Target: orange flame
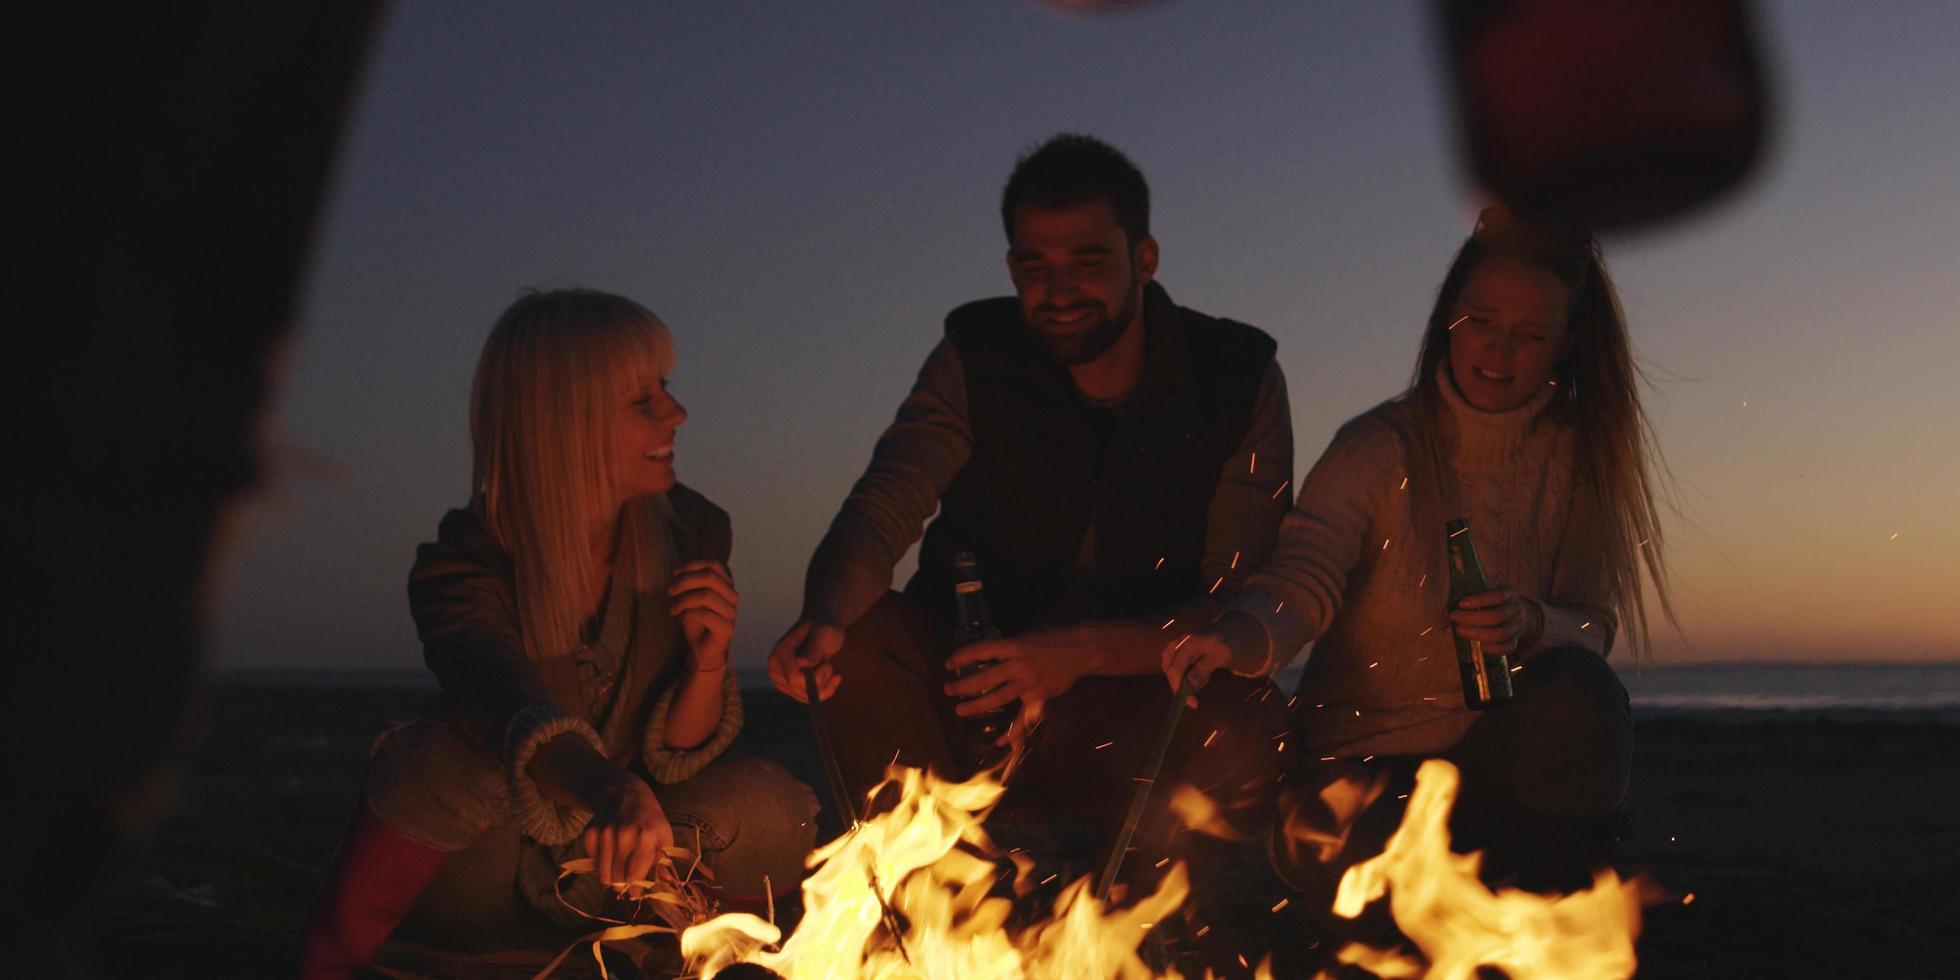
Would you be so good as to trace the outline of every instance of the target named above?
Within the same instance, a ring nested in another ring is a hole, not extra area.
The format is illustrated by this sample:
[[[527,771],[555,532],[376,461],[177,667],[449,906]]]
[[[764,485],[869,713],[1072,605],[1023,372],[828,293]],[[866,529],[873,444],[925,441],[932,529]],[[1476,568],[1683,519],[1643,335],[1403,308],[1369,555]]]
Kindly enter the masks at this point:
[[[1337,953],[1340,963],[1358,965],[1384,978],[1422,977],[1440,980],[1471,980],[1480,966],[1495,967],[1511,978],[1631,977],[1635,968],[1634,942],[1640,926],[1641,891],[1637,883],[1622,881],[1612,870],[1599,871],[1591,888],[1565,896],[1543,896],[1510,888],[1493,893],[1479,880],[1480,854],[1457,855],[1449,847],[1448,816],[1458,785],[1458,771],[1448,762],[1432,759],[1421,764],[1404,819],[1382,854],[1347,870],[1340,883],[1333,910],[1344,917],[1357,917],[1366,905],[1388,893],[1391,912],[1401,932],[1421,951],[1421,958],[1353,943]]]
[[[703,980],[739,962],[760,965],[790,979],[865,977],[1075,977],[1141,978],[1154,976],[1136,950],[1154,924],[1178,911],[1189,891],[1183,865],[1172,865],[1156,892],[1126,908],[1107,908],[1093,897],[1087,877],[1064,887],[1048,920],[1012,936],[1004,928],[1012,901],[990,892],[999,874],[988,855],[996,852],[980,824],[1003,791],[991,772],[957,784],[918,770],[893,766],[886,777],[901,787],[897,804],[812,853],[808,863],[815,870],[803,885],[805,913],[795,932],[785,939],[774,925],[748,914],[726,914],[687,929],[680,938],[683,955]],[[905,924],[904,953],[885,931],[875,881],[890,889],[887,898]],[[1017,861],[1017,885],[1022,887],[1031,863]]]

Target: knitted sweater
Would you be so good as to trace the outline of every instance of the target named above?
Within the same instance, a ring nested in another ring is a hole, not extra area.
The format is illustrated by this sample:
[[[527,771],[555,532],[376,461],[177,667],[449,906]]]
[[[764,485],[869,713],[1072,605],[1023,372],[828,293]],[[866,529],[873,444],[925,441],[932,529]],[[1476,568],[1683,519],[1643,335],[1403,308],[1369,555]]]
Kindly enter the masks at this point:
[[[1344,424],[1305,480],[1272,554],[1231,607],[1257,618],[1265,630],[1269,651],[1235,651],[1283,664],[1313,641],[1294,710],[1309,749],[1323,758],[1436,753],[1454,744],[1480,714],[1465,707],[1450,629],[1442,526],[1449,517],[1466,517],[1490,581],[1541,602],[1546,628],[1532,651],[1574,643],[1605,655],[1615,627],[1596,553],[1577,541],[1594,496],[1574,479],[1576,432],[1547,411],[1553,388],[1508,412],[1485,412],[1464,401],[1443,369],[1436,380],[1447,407],[1438,443],[1450,475],[1436,481],[1407,402],[1388,402]]]
[[[685,668],[685,641],[663,589],[639,595],[622,578],[611,581],[592,643],[541,664],[526,655],[518,626],[514,566],[470,508],[446,514],[435,542],[420,546],[409,584],[410,604],[427,661],[443,690],[442,716],[480,732],[493,752],[500,748],[509,777],[511,814],[529,836],[547,845],[567,841],[582,829],[591,813],[545,799],[528,772],[529,763],[542,744],[561,734],[574,733],[620,765],[640,764],[656,782],[671,784],[689,778],[718,756],[733,741],[743,722],[742,700],[732,670],[723,675],[723,712],[716,729],[704,744],[684,750],[666,746],[665,726]],[[728,560],[731,538],[727,513],[691,489],[678,484],[667,492],[666,522],[679,562],[699,559]]]

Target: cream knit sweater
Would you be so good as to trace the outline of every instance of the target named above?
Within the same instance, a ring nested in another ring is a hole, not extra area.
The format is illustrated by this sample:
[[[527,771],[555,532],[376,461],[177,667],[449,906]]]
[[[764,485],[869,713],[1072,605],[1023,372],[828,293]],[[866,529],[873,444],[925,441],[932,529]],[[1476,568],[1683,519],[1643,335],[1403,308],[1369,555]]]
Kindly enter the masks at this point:
[[[1322,758],[1437,753],[1454,744],[1481,713],[1465,708],[1447,616],[1448,587],[1441,527],[1449,517],[1466,517],[1490,581],[1541,602],[1546,628],[1534,650],[1575,643],[1605,655],[1615,626],[1596,559],[1569,528],[1574,510],[1593,506],[1589,490],[1573,481],[1576,433],[1547,412],[1554,388],[1511,411],[1485,412],[1464,401],[1443,366],[1436,380],[1448,408],[1440,441],[1446,465],[1454,473],[1458,513],[1420,515],[1419,508],[1444,509],[1449,490],[1419,486],[1433,467],[1420,465],[1406,405],[1389,402],[1345,424],[1306,478],[1271,556],[1231,607],[1255,617],[1264,627],[1274,663],[1283,664],[1313,641],[1294,711],[1312,752]]]

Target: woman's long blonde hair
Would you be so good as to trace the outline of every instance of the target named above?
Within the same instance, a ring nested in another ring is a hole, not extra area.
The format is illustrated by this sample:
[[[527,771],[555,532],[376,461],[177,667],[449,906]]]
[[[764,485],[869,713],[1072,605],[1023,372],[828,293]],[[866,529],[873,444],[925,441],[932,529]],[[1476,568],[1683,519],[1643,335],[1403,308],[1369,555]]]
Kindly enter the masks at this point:
[[[621,296],[586,289],[562,289],[524,294],[500,315],[480,354],[472,385],[470,418],[473,453],[473,505],[491,534],[513,561],[518,619],[526,651],[533,660],[551,659],[576,649],[604,578],[594,561],[592,533],[616,519],[613,576],[628,576],[638,592],[649,592],[671,572],[673,543],[667,538],[665,494],[620,504],[613,427],[632,391],[644,385],[658,385],[672,367],[675,351],[666,325],[646,308]],[[651,547],[618,545],[647,542]]]
[[[1570,306],[1568,329],[1573,345],[1555,377],[1559,392],[1549,410],[1577,427],[1578,455],[1575,477],[1598,498],[1590,527],[1577,527],[1576,545],[1599,551],[1599,579],[1639,662],[1651,659],[1651,629],[1643,591],[1642,568],[1666,619],[1678,627],[1670,603],[1657,492],[1657,473],[1666,473],[1637,389],[1646,378],[1633,358],[1625,316],[1595,240],[1590,235],[1526,225],[1500,208],[1489,208],[1458,253],[1440,289],[1425,334],[1408,397],[1433,442],[1445,410],[1436,380],[1448,354],[1451,311],[1478,262],[1490,255],[1510,255],[1553,273],[1567,288]]]

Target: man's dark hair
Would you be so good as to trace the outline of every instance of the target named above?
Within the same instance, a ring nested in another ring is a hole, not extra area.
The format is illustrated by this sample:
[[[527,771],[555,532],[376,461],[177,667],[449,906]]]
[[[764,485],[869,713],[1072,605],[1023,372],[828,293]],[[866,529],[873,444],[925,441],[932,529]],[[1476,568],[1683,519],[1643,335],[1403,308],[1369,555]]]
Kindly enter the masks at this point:
[[[1013,234],[1013,210],[1023,204],[1039,207],[1065,207],[1107,199],[1119,224],[1133,249],[1149,232],[1149,191],[1142,173],[1124,154],[1098,139],[1083,134],[1065,133],[1056,135],[1019,159],[1003,191],[1001,211],[1004,228],[1011,242]]]

